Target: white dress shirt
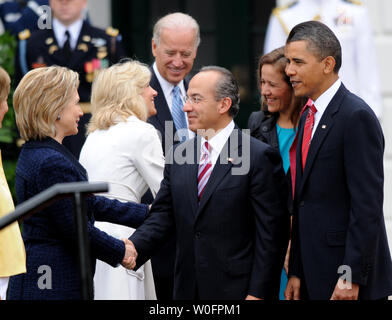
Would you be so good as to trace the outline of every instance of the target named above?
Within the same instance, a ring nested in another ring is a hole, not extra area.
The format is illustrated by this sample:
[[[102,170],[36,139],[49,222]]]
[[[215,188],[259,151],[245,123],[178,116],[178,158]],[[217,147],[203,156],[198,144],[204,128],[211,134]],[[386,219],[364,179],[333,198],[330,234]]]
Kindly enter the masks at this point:
[[[78,39],[83,25],[83,19],[80,19],[68,26],[63,25],[60,21],[55,18],[53,20],[53,30],[58,44],[61,49],[63,47],[66,40],[65,32],[68,30],[70,34],[70,46],[72,50],[74,50],[77,44]]]
[[[233,119],[229,124],[208,141],[209,145],[211,146],[210,157],[211,162],[212,166],[212,171],[214,167],[222,150],[228,139],[234,129],[235,125]],[[201,139],[201,144],[204,144],[206,140],[203,136]],[[199,162],[200,164],[202,154],[201,152]]]
[[[163,92],[170,111],[171,113],[172,111],[172,91],[175,86],[162,77],[159,72],[155,62],[154,61],[153,68],[153,69],[157,77],[159,83]],[[186,89],[185,91],[184,81],[182,80],[176,85],[179,87],[182,100],[185,105]],[[189,139],[193,138],[195,136],[194,132],[188,129],[188,135]],[[189,125],[188,120],[186,114],[185,116],[187,126],[189,129]]]
[[[339,79],[335,81],[333,85],[328,88],[322,95],[320,95],[316,101],[312,101],[317,110],[315,114],[315,120],[312,132],[312,138],[320,122],[322,116],[331,100],[337,92],[340,87],[341,83],[342,83],[340,79]]]

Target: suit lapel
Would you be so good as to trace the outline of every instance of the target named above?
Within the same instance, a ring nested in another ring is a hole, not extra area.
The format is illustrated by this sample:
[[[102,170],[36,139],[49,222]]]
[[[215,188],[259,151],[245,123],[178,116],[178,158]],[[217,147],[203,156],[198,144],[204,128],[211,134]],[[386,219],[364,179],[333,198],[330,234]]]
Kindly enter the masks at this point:
[[[298,128],[298,137],[296,153],[296,173],[295,182],[295,194],[296,196],[299,192],[300,182],[301,184],[303,174],[302,165],[302,151],[301,153],[302,148],[302,144],[304,128],[305,121],[307,114],[310,111],[306,111],[302,116],[299,123]]]
[[[186,185],[189,198],[192,205],[192,212],[197,212],[198,206],[198,200],[197,196],[198,192],[198,185],[197,181],[198,169],[198,160],[200,156],[200,148],[197,147],[200,145],[200,140],[201,140],[199,136],[195,136],[197,137],[193,140],[194,156],[193,163],[187,164],[187,173],[186,175],[187,181]]]
[[[316,159],[318,153],[325,139],[332,128],[334,124],[333,116],[338,110],[342,101],[345,92],[345,88],[342,84],[337,92],[328,105],[320,121],[309,146],[309,150],[303,174],[301,180],[300,187],[298,191],[301,192],[306,181],[311,171],[313,164]],[[300,146],[302,146],[302,135],[301,138],[301,142]],[[299,153],[301,154],[301,147]],[[303,129],[302,132],[303,135]]]
[[[242,142],[241,136],[241,132],[238,127],[235,127],[233,132],[230,136],[228,140],[225,144],[219,156],[209,179],[205,188],[197,211],[196,220],[206,205],[209,199],[212,195],[222,180],[230,171],[236,159],[233,159],[233,161],[228,161],[228,159],[234,155],[239,156],[239,152],[237,150],[241,148]],[[235,129],[238,133],[238,140],[238,145],[232,150],[230,149],[230,145],[234,136]],[[231,150],[233,154],[229,154]]]
[[[171,113],[164,94],[159,82],[153,69],[152,67],[151,69],[152,75],[150,83],[151,87],[155,90],[156,90],[158,94],[156,98],[156,102],[155,104],[157,108],[157,114],[154,116],[158,121],[162,127],[164,133],[165,125],[165,121],[173,121]]]

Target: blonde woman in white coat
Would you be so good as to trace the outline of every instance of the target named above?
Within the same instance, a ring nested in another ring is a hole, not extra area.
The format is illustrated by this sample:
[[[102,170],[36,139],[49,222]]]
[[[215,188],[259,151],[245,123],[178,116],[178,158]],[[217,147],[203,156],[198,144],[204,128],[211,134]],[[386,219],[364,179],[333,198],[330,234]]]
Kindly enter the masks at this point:
[[[159,137],[155,128],[146,122],[147,117],[155,114],[154,98],[158,93],[149,86],[151,72],[147,66],[137,61],[128,60],[101,71],[94,81],[92,88],[92,117],[88,126],[88,135],[80,155],[80,162],[87,169],[89,181],[104,181],[109,182],[109,191],[105,196],[123,201],[129,201],[140,202],[141,198],[149,187],[155,198],[163,176],[164,158]],[[136,272],[128,270],[122,267],[114,268],[103,262],[97,261],[94,283],[95,300],[151,300],[156,299],[152,270],[150,260]],[[134,229],[106,222],[95,222],[98,228],[119,239],[127,238],[133,233]]]

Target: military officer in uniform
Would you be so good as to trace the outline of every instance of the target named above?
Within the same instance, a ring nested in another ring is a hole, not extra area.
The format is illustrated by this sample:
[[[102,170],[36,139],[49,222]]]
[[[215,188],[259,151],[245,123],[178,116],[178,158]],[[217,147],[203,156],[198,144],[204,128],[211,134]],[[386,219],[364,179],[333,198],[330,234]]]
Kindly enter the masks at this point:
[[[38,21],[40,13],[39,7],[46,5],[48,5],[48,0],[28,0],[30,1],[22,0],[8,0],[2,1],[0,0],[0,19],[3,24],[4,29],[15,35],[24,30],[25,29],[34,30],[38,29]]]
[[[382,117],[382,101],[379,77],[376,62],[376,58],[375,47],[367,9],[358,1],[353,0],[298,0],[292,2],[285,6],[275,8],[270,18],[264,45],[264,52],[266,53],[285,44],[288,35],[291,30],[296,24],[310,20],[317,20],[326,24],[335,34],[341,43],[342,51],[342,65],[339,75],[349,90],[358,95],[369,104],[379,119]]]
[[[65,138],[63,144],[78,158],[82,146],[85,140],[85,126],[91,117],[90,110],[90,97],[92,81],[99,70],[117,62],[125,56],[121,43],[119,31],[110,27],[105,31],[91,26],[83,17],[83,12],[87,5],[87,0],[49,0],[53,18],[52,29],[37,30],[31,33],[28,29],[19,34],[19,45],[16,66],[16,77],[17,81],[31,69],[44,66],[57,65],[67,67],[79,73],[80,81],[79,91],[80,103],[84,114],[79,123],[79,131],[77,135]]]

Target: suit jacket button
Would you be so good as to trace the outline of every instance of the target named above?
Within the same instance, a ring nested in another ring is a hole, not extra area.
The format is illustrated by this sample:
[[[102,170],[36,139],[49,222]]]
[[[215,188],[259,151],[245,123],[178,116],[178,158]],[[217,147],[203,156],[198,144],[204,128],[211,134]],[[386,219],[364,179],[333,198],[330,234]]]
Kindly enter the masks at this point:
[[[267,126],[263,126],[262,129],[263,132],[267,132],[268,131],[268,127]]]
[[[196,232],[195,237],[196,239],[200,239],[201,235],[201,233],[200,232]]]

